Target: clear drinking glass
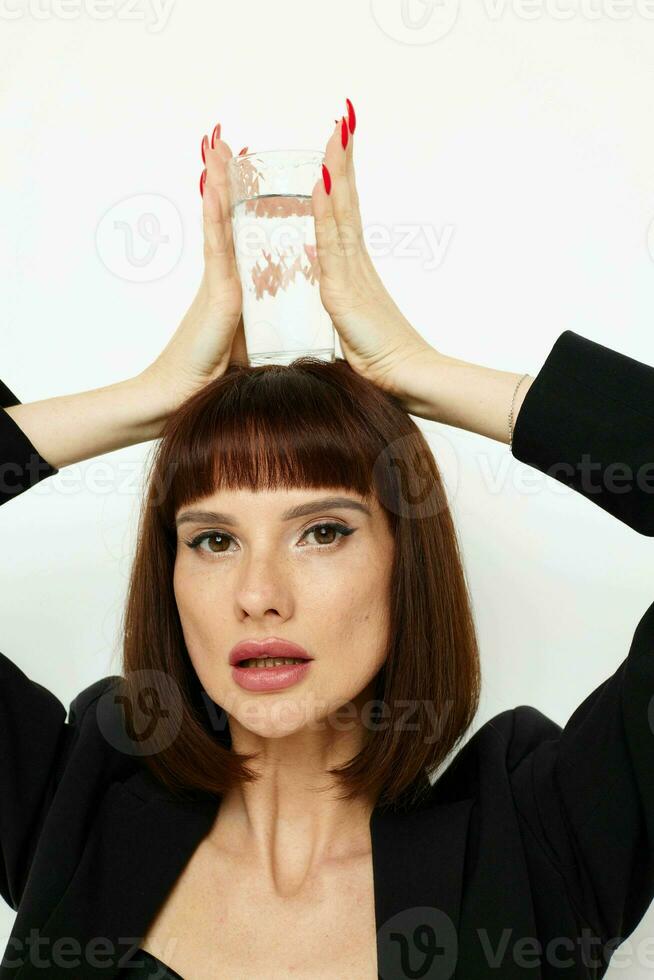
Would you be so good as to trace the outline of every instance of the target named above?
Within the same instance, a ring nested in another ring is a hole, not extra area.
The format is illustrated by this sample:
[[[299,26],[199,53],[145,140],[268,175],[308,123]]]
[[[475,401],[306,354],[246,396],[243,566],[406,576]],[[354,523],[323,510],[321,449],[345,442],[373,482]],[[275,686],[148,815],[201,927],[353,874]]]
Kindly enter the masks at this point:
[[[319,290],[319,274],[311,193],[317,180],[322,178],[323,152],[308,150],[269,150],[231,158],[228,162],[228,171],[232,227],[236,262],[243,290],[243,321],[250,363],[290,363],[294,358],[308,354],[323,360],[333,361],[335,356],[335,333],[333,324],[321,301]]]

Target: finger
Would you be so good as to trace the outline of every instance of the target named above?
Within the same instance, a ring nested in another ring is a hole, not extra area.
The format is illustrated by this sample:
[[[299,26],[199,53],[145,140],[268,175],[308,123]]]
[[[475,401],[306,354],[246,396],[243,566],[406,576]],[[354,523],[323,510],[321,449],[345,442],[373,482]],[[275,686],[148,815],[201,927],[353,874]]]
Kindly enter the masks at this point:
[[[348,150],[351,138],[348,129],[347,122],[343,116],[326,145],[325,162],[332,176],[332,187],[331,194],[333,211],[338,229],[342,251],[350,258],[360,252],[362,229],[358,210],[352,199],[350,177],[348,171]]]
[[[223,214],[229,215],[230,207],[230,200],[227,164],[233,155],[229,145],[223,140],[219,138],[215,141],[214,147],[207,147],[205,151],[206,158],[207,180],[214,183],[220,195]]]
[[[204,184],[203,205],[203,225],[205,272],[208,285],[218,287],[226,280],[233,277],[235,264],[230,227],[229,212],[225,212],[219,188],[208,174]]]
[[[235,259],[233,247],[229,194],[227,181],[226,164],[231,155],[229,147],[221,141],[217,141],[214,148],[205,146],[206,164],[206,177],[204,183],[203,210],[204,251],[206,264],[211,275],[215,275],[222,279],[234,273]]]
[[[312,193],[312,207],[315,226],[317,254],[322,275],[335,281],[341,281],[346,271],[346,262],[341,246],[339,233],[332,205],[331,193],[327,193],[323,176],[314,185]]]
[[[357,221],[360,233],[363,234],[363,228],[361,219],[360,204],[356,183],[354,161],[354,134],[348,130],[348,140],[346,150],[346,172],[348,177],[351,205]]]

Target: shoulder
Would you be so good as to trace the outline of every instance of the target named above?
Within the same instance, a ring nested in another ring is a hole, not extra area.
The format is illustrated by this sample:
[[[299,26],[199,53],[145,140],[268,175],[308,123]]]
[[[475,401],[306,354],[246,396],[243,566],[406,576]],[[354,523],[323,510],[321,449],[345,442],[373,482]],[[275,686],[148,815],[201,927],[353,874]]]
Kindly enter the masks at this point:
[[[473,733],[440,773],[433,782],[434,799],[442,801],[458,798],[479,796],[483,782],[509,776],[514,769],[537,748],[547,741],[555,743],[561,736],[562,727],[532,705],[520,705],[513,708],[502,711],[485,722]]]
[[[120,675],[108,675],[97,680],[78,693],[71,702],[69,708],[69,723],[78,725],[90,707],[106,694],[111,691],[119,688],[124,678]]]
[[[507,771],[512,771],[524,758],[530,754],[545,741],[558,740],[562,732],[562,727],[552,719],[532,705],[520,705],[500,713],[484,724],[474,736],[479,738],[480,746],[492,745],[493,749],[488,750],[489,754],[503,757]]]
[[[122,695],[125,678],[120,675],[108,675],[97,680],[78,693],[70,703],[68,726],[70,745],[67,761],[73,771],[80,765],[87,774],[84,778],[88,780],[89,765],[93,772],[92,782],[96,791],[101,789],[114,780],[123,781],[131,776],[139,766],[139,741],[132,738],[124,716]]]
[[[462,755],[473,755],[478,759],[494,760],[510,771],[544,741],[559,738],[563,728],[533,705],[520,705],[510,709],[504,710],[487,721],[473,734],[461,751]]]

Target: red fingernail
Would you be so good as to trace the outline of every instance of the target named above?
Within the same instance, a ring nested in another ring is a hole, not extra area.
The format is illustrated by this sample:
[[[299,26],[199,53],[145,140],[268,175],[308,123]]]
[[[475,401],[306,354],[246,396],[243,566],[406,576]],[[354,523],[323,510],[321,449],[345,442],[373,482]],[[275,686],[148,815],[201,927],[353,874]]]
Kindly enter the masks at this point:
[[[211,143],[212,148],[214,148],[216,139],[220,139],[221,133],[221,125],[219,122],[215,127],[212,134]]]
[[[348,110],[348,117],[349,131],[353,134],[355,130],[356,124],[356,118],[354,108],[351,101],[346,98],[346,102]]]
[[[244,155],[247,152],[248,148],[246,145],[245,147],[240,150],[238,156]]]
[[[326,192],[329,196],[331,188],[331,177],[329,171],[323,163],[322,169],[323,178]]]
[[[201,196],[203,196],[207,173],[206,169],[203,171],[201,175],[200,182],[200,190]]]
[[[205,142],[208,142],[208,138],[206,134],[205,134],[202,139],[201,148],[202,159],[204,164],[206,164],[205,147]]]
[[[347,148],[348,138],[348,126],[346,122],[345,117],[342,117],[341,130],[341,140],[343,149]]]

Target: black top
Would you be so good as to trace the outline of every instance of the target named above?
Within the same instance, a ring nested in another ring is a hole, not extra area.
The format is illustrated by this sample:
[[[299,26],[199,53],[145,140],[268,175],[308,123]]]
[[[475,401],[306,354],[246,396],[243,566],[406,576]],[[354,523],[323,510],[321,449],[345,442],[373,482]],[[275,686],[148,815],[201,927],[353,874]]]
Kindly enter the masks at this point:
[[[616,671],[587,695],[562,728],[531,705],[506,708],[474,732],[419,804],[407,811],[375,807],[370,820],[379,975],[386,980],[410,976],[462,980],[596,980],[604,974],[613,949],[635,929],[654,898],[654,601],[636,624],[630,644],[616,647]],[[130,751],[120,700],[111,696],[119,676],[102,677],[74,697],[68,711],[57,697],[0,653],[0,893],[18,914],[0,969],[0,980],[118,977],[140,946],[153,918],[217,816],[218,799],[183,802],[174,799]],[[514,430],[513,457],[573,489],[624,525],[624,534],[654,535],[654,368],[568,330],[559,336],[524,399]],[[38,454],[12,417],[0,409],[0,501],[8,502],[57,471]],[[2,510],[2,520],[11,520],[11,507]]]
[[[120,980],[157,980],[185,980],[179,973],[148,952],[140,948],[130,959],[133,966],[125,967],[119,974]]]

